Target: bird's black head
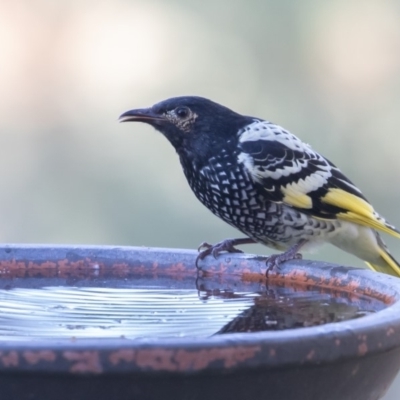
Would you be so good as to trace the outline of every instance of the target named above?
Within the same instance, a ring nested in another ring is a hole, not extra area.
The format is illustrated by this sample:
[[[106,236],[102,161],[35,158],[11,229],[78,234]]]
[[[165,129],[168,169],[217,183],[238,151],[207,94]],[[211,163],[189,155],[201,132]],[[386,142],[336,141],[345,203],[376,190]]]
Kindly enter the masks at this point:
[[[235,138],[238,131],[252,120],[251,118],[242,116],[219,104],[204,98],[191,96],[170,98],[161,102],[149,108],[130,110],[121,115],[119,119],[120,122],[133,121],[145,122],[151,125],[162,133],[171,143],[180,155],[199,155],[203,156],[209,153],[212,148],[217,144],[222,144],[231,138]]]

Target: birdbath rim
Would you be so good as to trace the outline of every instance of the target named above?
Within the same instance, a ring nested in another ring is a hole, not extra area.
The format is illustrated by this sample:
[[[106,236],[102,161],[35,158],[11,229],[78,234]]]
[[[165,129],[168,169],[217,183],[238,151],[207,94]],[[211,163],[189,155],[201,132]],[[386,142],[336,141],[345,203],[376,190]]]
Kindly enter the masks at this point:
[[[96,361],[84,362],[81,370],[75,372],[135,371],[180,373],[184,371],[195,372],[205,370],[225,368],[232,370],[244,365],[252,368],[297,365],[318,365],[353,358],[362,358],[394,349],[400,346],[400,279],[368,270],[341,266],[324,262],[295,260],[283,264],[279,270],[272,271],[269,277],[270,283],[315,286],[333,290],[363,294],[383,301],[388,306],[377,313],[353,320],[331,323],[325,325],[280,331],[245,333],[232,333],[203,338],[137,339],[102,339],[11,341],[0,341],[0,370],[46,370],[46,363],[30,362],[38,357],[47,357],[54,361],[52,371],[69,371],[76,363],[76,358],[90,353]],[[73,279],[144,279],[171,279],[191,285],[198,279],[208,282],[216,281],[229,283],[265,284],[265,266],[262,257],[243,254],[225,254],[216,259],[209,257],[202,261],[202,271],[197,271],[194,264],[197,253],[191,250],[117,246],[29,245],[7,244],[0,247],[0,289],[11,282],[16,285],[25,280],[60,282]],[[6,362],[11,353],[19,363]],[[145,354],[148,360],[146,365],[141,364],[140,358]]]

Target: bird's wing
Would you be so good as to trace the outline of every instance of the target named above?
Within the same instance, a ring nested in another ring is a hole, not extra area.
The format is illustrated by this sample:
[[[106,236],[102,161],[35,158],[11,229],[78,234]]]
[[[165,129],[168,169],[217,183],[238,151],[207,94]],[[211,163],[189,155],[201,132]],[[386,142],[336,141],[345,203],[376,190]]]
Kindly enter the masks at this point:
[[[266,121],[255,120],[252,124],[248,125],[239,132],[239,144],[240,152],[237,158],[252,178],[258,185],[262,194],[271,201],[284,203],[318,218],[329,219],[342,219],[386,232],[400,238],[400,233],[377,214],[358,188],[342,174],[338,168],[292,134],[281,127]]]

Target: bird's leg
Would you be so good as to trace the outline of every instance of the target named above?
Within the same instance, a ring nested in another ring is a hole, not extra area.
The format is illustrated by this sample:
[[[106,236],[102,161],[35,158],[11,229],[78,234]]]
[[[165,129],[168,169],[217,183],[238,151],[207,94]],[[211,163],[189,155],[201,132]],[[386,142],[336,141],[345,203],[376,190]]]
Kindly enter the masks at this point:
[[[204,242],[198,247],[199,254],[196,259],[195,265],[198,269],[198,261],[203,259],[207,256],[211,254],[216,258],[221,252],[225,251],[229,253],[242,253],[243,251],[234,247],[234,246],[246,244],[252,244],[257,242],[250,238],[239,238],[237,239],[227,239],[220,242],[214,245]]]
[[[295,259],[302,259],[302,255],[298,252],[301,248],[307,241],[302,239],[283,253],[279,254],[274,254],[270,256],[266,259],[266,264],[267,268],[266,273],[266,277],[268,278],[269,271],[276,267],[278,268],[282,263]]]

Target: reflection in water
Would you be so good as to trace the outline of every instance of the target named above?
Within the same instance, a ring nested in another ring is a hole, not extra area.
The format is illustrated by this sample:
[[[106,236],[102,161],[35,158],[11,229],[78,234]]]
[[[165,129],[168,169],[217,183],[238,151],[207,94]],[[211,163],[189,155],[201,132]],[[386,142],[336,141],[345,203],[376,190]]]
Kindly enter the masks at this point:
[[[250,307],[238,315],[231,321],[222,327],[217,333],[250,332],[291,329],[312,326],[358,318],[369,314],[376,311],[380,303],[375,301],[374,304],[369,303],[370,299],[365,299],[356,298],[351,300],[348,295],[341,293],[341,297],[336,293],[322,293],[318,291],[304,292],[293,292],[285,293],[286,290],[281,288],[280,290],[272,289],[265,292],[254,298],[254,304]]]
[[[101,287],[58,287],[35,288],[17,288],[0,292],[0,338],[9,340],[77,338],[121,338],[132,339],[143,338],[206,337],[216,334],[238,332],[248,332],[287,329],[311,326],[357,318],[377,311],[385,307],[384,303],[372,298],[331,291],[321,291],[314,289],[306,291],[291,287],[274,287],[254,292],[238,292],[219,290],[205,290],[179,289],[156,287],[107,288]]]

